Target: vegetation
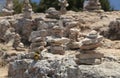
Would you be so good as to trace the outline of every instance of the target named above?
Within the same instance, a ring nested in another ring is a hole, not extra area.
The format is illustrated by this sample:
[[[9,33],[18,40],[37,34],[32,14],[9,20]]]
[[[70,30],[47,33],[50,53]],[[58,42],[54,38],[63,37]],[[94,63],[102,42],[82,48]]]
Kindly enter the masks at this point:
[[[55,7],[58,11],[60,8],[58,0],[40,0],[40,3],[33,2],[30,0],[31,5],[32,5],[34,13],[35,12],[45,12],[45,10],[46,10],[50,7]],[[83,5],[84,0],[68,0],[69,6],[66,8],[69,10],[78,11],[82,11]],[[111,7],[109,1],[110,0],[100,0],[101,6],[102,4],[102,9],[106,11],[110,11],[114,9],[112,8]],[[20,13],[22,8],[23,3],[18,0],[14,0],[14,7],[15,13]]]
[[[109,1],[110,0],[100,0],[101,5],[103,10],[106,11],[110,11],[114,9],[112,8],[111,7]]]

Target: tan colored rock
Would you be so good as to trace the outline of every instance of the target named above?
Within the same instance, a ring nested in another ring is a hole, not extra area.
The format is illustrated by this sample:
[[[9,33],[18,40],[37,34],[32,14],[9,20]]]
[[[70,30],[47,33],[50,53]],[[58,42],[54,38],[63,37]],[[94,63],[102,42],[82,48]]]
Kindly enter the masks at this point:
[[[86,38],[81,41],[82,45],[81,45],[80,49],[84,49],[85,51],[85,49],[89,50],[90,49],[94,49],[101,46],[101,42],[103,39],[103,37],[99,35],[96,31],[94,31],[94,30],[90,32],[86,37]]]
[[[76,63],[79,64],[85,64],[90,65],[93,64],[91,65],[97,64],[101,64],[102,60],[102,58],[105,56],[101,53],[99,51],[98,53],[96,49],[96,51],[89,50],[91,51],[84,51],[84,53],[77,54],[76,57],[77,58]]]

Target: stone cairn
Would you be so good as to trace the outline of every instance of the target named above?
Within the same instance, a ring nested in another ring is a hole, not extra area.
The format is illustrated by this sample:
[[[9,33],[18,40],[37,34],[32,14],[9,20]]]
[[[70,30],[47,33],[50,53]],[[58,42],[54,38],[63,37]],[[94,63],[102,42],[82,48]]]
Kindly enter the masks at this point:
[[[24,45],[21,41],[21,38],[19,34],[15,34],[15,36],[13,44],[13,48],[18,51],[24,51]]]
[[[87,65],[91,64],[89,65],[94,64],[100,64],[101,62],[101,58],[103,57],[103,53],[102,55],[99,51],[98,52],[96,48],[100,47],[101,46],[101,42],[103,38],[103,37],[99,35],[96,31],[94,31],[94,30],[90,32],[86,37],[86,38],[81,41],[81,45],[82,44],[80,48],[81,52],[80,54],[76,55],[77,59],[78,57],[77,64],[89,64]]]
[[[68,0],[59,0],[59,4],[61,7],[60,12],[62,13],[60,14],[65,14],[67,12],[66,7],[70,6],[69,5],[67,1]]]
[[[33,13],[31,4],[30,4],[29,0],[24,0],[23,3],[24,4],[23,7],[23,17],[29,19],[33,18],[32,17],[32,13]]]
[[[32,42],[30,46],[30,50],[31,52],[36,51],[41,52],[44,48],[46,45],[47,44],[45,39],[47,35],[47,31],[44,29],[40,29],[42,30],[34,31],[32,32],[30,36],[29,41]]]
[[[59,10],[58,12],[55,8],[51,7],[45,12],[47,13],[46,17],[48,18],[59,19],[60,17],[60,15]]]
[[[99,10],[101,10],[101,5],[99,1],[100,0],[85,0],[84,3],[83,9],[86,11]]]
[[[114,21],[111,21],[109,25],[108,34],[106,35],[109,39],[113,40],[117,39],[115,40],[119,40],[120,38],[119,34],[120,36],[120,29],[119,31],[120,27],[120,18],[118,18]],[[105,34],[105,33],[104,32],[104,34]]]
[[[76,28],[71,28],[70,31],[69,36],[70,42],[68,44],[68,48],[71,49],[79,49],[80,45],[80,43],[78,39],[79,38],[79,34],[80,30]]]
[[[6,16],[11,15],[12,15],[14,11],[13,8],[13,0],[6,0],[6,5],[2,10],[2,15]]]
[[[54,54],[59,54],[63,55],[65,52],[64,48],[64,44],[68,43],[70,41],[66,38],[62,37],[63,35],[63,28],[59,26],[54,26],[52,32],[52,38],[48,41],[50,44],[50,52]]]

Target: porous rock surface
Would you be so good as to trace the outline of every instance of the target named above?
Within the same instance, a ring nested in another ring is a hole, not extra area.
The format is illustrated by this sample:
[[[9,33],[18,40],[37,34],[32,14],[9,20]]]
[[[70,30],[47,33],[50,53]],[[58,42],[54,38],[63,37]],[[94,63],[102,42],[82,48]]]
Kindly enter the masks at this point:
[[[104,54],[104,57],[100,60],[102,60],[102,63],[97,65],[91,65],[79,64],[81,65],[76,64],[75,59],[76,61],[76,53],[80,53],[79,49],[75,50],[74,49],[72,54],[71,50],[65,50],[65,54],[63,55],[56,55],[45,51],[41,52],[42,56],[42,59],[36,61],[31,58],[24,53],[22,55],[26,57],[20,58],[18,58],[18,57],[11,62],[10,63],[9,67],[9,71],[8,73],[10,77],[15,78],[119,78],[120,76],[120,66],[119,68],[120,62],[120,50],[119,41],[112,41],[108,39],[105,39],[108,37],[104,36],[106,37],[103,41],[103,46],[102,46],[98,48],[99,52]],[[66,30],[70,28],[74,28],[80,29],[80,33],[88,33],[92,30],[95,30],[101,33],[106,31],[103,30],[109,31],[110,27],[109,25],[111,21],[113,21],[120,16],[119,12],[105,12],[98,14],[100,13],[90,12],[79,12],[77,13],[72,11],[68,11],[67,14],[61,16],[61,18],[63,22],[63,27],[65,27],[64,29]],[[41,25],[44,26],[48,33],[47,35],[49,36],[53,33],[51,31],[53,26],[59,25],[59,23],[57,19],[53,19],[47,18],[46,19],[45,14],[40,13],[36,14],[33,14],[32,17],[34,18],[30,19],[21,19],[21,15],[15,15],[11,17],[0,17],[0,19],[6,19],[9,23],[5,23],[8,24],[3,26],[9,26],[9,24],[10,22],[11,27],[14,27],[17,33],[18,32],[20,34],[23,40],[28,40],[28,39],[30,36],[31,32],[36,31],[34,32],[41,30]],[[63,35],[63,37],[68,37],[67,31],[66,34]],[[73,23],[70,22],[73,21]],[[2,33],[1,30],[0,33]],[[0,25],[2,24],[1,22]],[[2,36],[4,33],[1,35]],[[13,19],[14,17],[14,21]]]

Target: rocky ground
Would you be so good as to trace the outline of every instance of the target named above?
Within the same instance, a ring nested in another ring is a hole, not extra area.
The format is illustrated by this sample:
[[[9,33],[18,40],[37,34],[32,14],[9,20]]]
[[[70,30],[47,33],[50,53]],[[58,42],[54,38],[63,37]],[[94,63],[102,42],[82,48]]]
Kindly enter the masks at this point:
[[[104,36],[104,40],[102,42],[103,45],[101,47],[97,48],[97,51],[104,54],[104,56],[102,59],[102,63],[97,65],[77,65],[75,61],[76,60],[75,55],[81,51],[77,50],[67,50],[64,55],[55,55],[51,53],[43,52],[42,53],[42,58],[41,62],[40,60],[36,62],[31,59],[25,59],[21,61],[21,66],[23,65],[24,68],[21,68],[17,62],[10,63],[10,65],[12,65],[10,69],[9,67],[9,75],[14,76],[14,78],[56,78],[119,78],[120,76],[120,37],[119,39],[120,34],[117,34],[119,32],[115,32],[116,34],[113,34],[117,36],[111,36],[113,35],[109,33],[109,29],[111,21],[116,21],[116,19],[120,19],[120,13],[119,11],[107,12],[102,12],[98,13],[94,12],[78,12],[68,11],[67,14],[66,14],[61,17],[67,18],[71,18],[69,19],[75,20],[79,22],[79,26],[81,30],[80,32],[83,33],[88,33],[93,29],[97,31],[102,35]],[[28,51],[28,46],[26,46],[25,51],[17,51],[15,50],[11,47],[2,43],[0,45],[0,51],[4,51],[7,52],[8,55],[16,55],[20,53],[27,53]],[[8,68],[9,64],[7,63],[1,62],[0,67],[0,78],[3,78],[7,76],[8,74]],[[51,19],[49,19],[45,18],[45,14],[41,13],[37,13],[32,15],[33,20],[41,19],[42,18],[47,21]],[[0,17],[0,21],[1,20],[5,18],[10,19],[20,19],[21,17],[21,15],[13,15],[15,16],[5,17]],[[13,26],[15,22],[12,22],[15,20],[11,21],[11,23]],[[16,65],[19,67],[18,69],[13,66]],[[36,22],[34,22],[34,25],[36,25]],[[120,24],[119,22],[117,26],[119,26]],[[27,67],[24,67],[24,63],[25,65]],[[13,72],[16,72],[14,75]],[[18,76],[22,75],[21,76],[21,77]],[[24,72],[26,73],[21,73]],[[30,63],[30,67],[29,65]],[[109,34],[106,34],[107,33]],[[11,72],[13,73],[10,73]]]

